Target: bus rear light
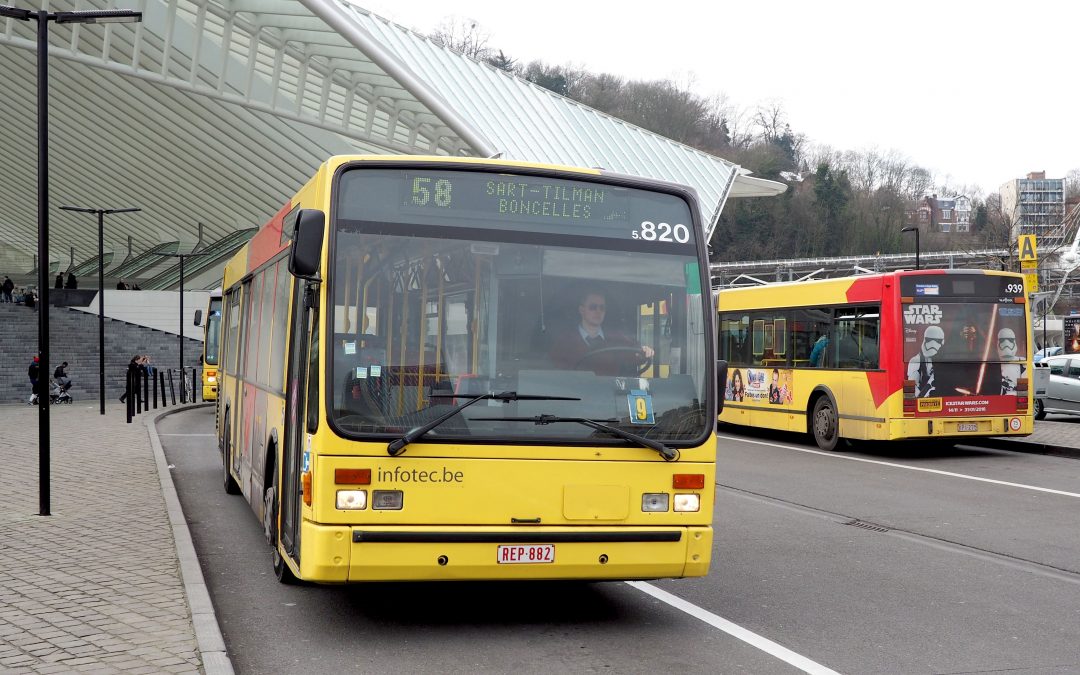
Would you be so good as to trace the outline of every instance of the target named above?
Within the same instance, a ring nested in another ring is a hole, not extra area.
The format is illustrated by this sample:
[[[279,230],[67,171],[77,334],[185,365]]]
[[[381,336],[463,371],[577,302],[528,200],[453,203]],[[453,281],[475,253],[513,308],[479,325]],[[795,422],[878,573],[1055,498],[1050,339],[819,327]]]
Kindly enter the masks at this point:
[[[669,495],[665,493],[644,493],[642,497],[642,512],[667,512],[669,508]]]
[[[302,472],[301,478],[302,490],[302,496],[304,504],[311,507],[312,501],[312,480],[311,471]]]
[[[362,510],[366,508],[367,504],[367,490],[338,490],[336,494],[336,508],[342,510]]]
[[[700,508],[700,496],[696,494],[674,494],[674,512],[697,512]]]
[[[704,489],[705,485],[705,478],[704,474],[674,474],[672,487],[675,489]]]
[[[905,399],[914,399],[916,392],[916,384],[915,380],[903,380],[903,391]]]
[[[364,469],[347,469],[339,468],[334,471],[335,479],[335,483],[341,485],[369,485],[371,481],[371,470],[366,468]]]
[[[374,490],[372,497],[372,509],[377,510],[401,510],[403,507],[403,492],[399,490]]]
[[[1016,401],[1016,411],[1027,411],[1028,407],[1028,399],[1025,391],[1025,395],[1021,396],[1017,396]]]
[[[1017,392],[1027,392],[1029,386],[1029,382],[1028,378],[1018,378],[1015,388]]]

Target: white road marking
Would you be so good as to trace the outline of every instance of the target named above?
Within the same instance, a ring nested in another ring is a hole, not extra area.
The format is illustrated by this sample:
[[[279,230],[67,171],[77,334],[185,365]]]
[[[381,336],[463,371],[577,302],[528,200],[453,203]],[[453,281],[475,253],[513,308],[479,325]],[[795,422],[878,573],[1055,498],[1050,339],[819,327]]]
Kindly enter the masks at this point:
[[[718,439],[723,439],[773,447],[818,455],[833,459],[845,460],[875,464],[914,471],[930,473],[955,478],[959,478],[1041,492],[1076,498],[1080,498],[1080,493],[1071,492],[1036,486],[981,477],[945,471],[941,470],[857,457],[853,457],[811,449],[763,441],[758,441],[740,437],[724,436],[718,435]]]
[[[646,582],[626,581],[627,584],[728,634],[785,662],[807,673],[818,675],[838,675],[836,672],[751,631]]]
[[[170,436],[193,437],[215,437],[217,434],[209,433],[159,433],[158,436]]]

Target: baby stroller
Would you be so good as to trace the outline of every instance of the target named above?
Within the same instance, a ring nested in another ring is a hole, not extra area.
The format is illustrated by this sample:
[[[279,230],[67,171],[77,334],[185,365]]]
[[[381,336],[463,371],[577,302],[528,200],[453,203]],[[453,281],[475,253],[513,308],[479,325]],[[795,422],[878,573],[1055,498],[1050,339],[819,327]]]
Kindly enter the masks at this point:
[[[70,378],[63,378],[59,379],[52,379],[50,382],[50,403],[64,403],[69,404],[73,403],[73,399],[69,393],[69,390],[72,384]]]

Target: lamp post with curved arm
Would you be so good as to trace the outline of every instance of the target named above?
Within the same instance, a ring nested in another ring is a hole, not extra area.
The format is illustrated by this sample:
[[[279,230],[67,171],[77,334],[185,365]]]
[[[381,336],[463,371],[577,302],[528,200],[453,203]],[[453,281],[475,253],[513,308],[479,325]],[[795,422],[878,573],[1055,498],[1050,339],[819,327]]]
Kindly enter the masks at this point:
[[[920,243],[919,238],[920,236],[918,227],[906,227],[901,230],[902,233],[907,232],[915,232],[915,269],[920,270]]]
[[[140,22],[143,13],[124,9],[50,12],[44,9],[36,10],[25,9],[0,4],[0,17],[26,21],[37,20],[37,109],[38,187],[38,269],[39,369],[46,379],[50,376],[48,314],[49,305],[48,206],[48,22],[53,21],[60,23],[107,23]],[[48,384],[39,393],[39,515],[50,516],[50,429]]]

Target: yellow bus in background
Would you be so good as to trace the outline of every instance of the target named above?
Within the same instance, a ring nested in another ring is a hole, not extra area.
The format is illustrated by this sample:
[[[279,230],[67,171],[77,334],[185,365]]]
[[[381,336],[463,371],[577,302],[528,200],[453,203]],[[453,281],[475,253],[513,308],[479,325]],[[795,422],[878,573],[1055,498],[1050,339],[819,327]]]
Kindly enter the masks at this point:
[[[950,443],[973,437],[1030,435],[1033,429],[1029,311],[1021,274],[973,270],[915,270],[861,276],[730,289],[718,291],[720,357],[729,362],[721,422],[811,434],[820,449],[833,450],[840,440],[896,441],[913,439]]]
[[[216,401],[218,397],[218,377],[221,313],[222,303],[222,289],[218,288],[210,292],[205,319],[202,323],[204,331],[203,350],[201,361],[202,369],[202,401]]]
[[[683,186],[583,169],[474,158],[332,157],[225,267],[218,435],[226,492],[243,494],[264,525],[278,579],[334,583],[386,580],[536,579],[642,579],[705,575],[711,560],[717,394],[714,320],[702,223],[694,193]]]

